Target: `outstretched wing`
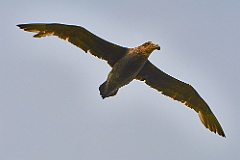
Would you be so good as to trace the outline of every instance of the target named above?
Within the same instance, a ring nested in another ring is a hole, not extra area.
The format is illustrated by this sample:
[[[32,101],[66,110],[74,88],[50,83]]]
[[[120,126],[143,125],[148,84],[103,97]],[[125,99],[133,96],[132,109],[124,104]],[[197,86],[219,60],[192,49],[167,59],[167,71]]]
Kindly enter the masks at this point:
[[[195,110],[198,114],[202,122],[205,126],[207,128],[211,131],[225,137],[224,131],[215,116],[212,112],[207,104],[196,91],[191,85],[187,84],[176,79],[165,73],[152,64],[150,61],[147,61],[145,65],[139,73],[136,78],[137,79],[143,81],[148,85],[153,88],[159,91],[163,94],[170,97],[183,103],[187,106]]]
[[[47,36],[56,36],[62,39],[66,40],[80,48],[86,52],[88,52],[88,51],[93,55],[98,57],[98,58],[106,60],[109,64],[111,66],[113,66],[117,60],[118,60],[125,55],[128,50],[128,48],[124,47],[108,42],[93,34],[84,28],[79,26],[60,24],[55,23],[49,24],[35,23],[33,24],[21,24],[17,25],[17,26],[26,31],[30,32],[34,32],[38,33],[33,37],[38,38],[39,38]]]

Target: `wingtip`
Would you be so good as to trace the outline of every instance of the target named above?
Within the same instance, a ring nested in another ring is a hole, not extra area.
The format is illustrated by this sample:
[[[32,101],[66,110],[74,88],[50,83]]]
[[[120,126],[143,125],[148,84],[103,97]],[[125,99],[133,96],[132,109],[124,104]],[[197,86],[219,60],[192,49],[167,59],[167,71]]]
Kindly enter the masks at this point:
[[[26,24],[17,24],[16,26],[20,28],[21,29],[23,29]]]
[[[208,115],[201,113],[203,112],[199,112],[198,114],[202,123],[204,124],[204,126],[212,132],[214,132],[216,135],[216,133],[225,138],[226,138],[226,136],[220,124],[217,119],[214,115],[213,113],[209,114],[206,114]]]
[[[29,31],[27,30],[31,29],[31,26],[29,29],[29,24],[18,24],[15,26],[19,27],[19,28],[24,30],[25,31]]]
[[[22,24],[17,24],[16,26],[20,28],[21,28]]]

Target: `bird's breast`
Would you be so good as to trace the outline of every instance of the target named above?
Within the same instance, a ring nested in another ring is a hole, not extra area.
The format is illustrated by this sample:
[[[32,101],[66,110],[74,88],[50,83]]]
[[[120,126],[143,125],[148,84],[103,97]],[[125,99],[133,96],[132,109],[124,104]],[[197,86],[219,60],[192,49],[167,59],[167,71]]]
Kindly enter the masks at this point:
[[[128,54],[117,62],[116,63],[109,74],[108,79],[107,81],[112,84],[116,84],[118,89],[119,88],[123,86],[126,85],[132,81],[137,75],[144,65],[147,59],[147,58],[135,54]]]

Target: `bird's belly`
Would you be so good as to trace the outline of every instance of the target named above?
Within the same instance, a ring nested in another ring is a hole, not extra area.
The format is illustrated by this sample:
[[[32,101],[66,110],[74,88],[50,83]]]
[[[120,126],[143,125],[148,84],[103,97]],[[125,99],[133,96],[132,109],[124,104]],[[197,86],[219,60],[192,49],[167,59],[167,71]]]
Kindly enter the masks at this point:
[[[132,80],[136,78],[137,75],[144,65],[146,61],[147,60],[137,56],[128,60],[124,59],[121,60],[114,65],[113,68],[109,74],[108,77],[107,81],[108,83],[109,84],[116,89],[118,89],[125,85],[129,84]]]

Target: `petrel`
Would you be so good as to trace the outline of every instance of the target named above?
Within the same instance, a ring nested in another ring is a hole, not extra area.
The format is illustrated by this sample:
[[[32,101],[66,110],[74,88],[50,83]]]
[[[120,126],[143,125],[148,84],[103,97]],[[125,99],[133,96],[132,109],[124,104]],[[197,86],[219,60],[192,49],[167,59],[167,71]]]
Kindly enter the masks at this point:
[[[211,131],[225,137],[225,134],[219,122],[207,104],[192,86],[177,79],[165,73],[150,62],[148,58],[154,50],[160,50],[160,46],[150,41],[147,42],[135,48],[129,48],[114,44],[103,39],[97,36],[80,26],[52,23],[45,24],[43,23],[34,23],[32,24],[21,24],[17,25],[19,28],[29,32],[36,32],[35,38],[39,38],[47,36],[56,36],[64,40],[66,40],[80,48],[87,53],[88,52],[99,58],[107,61],[112,68],[106,80],[99,88],[102,98],[104,98],[116,95],[120,88],[128,84],[135,79],[143,81],[152,88],[153,88],[165,95],[183,103],[188,107],[195,110],[198,114],[202,123]]]

